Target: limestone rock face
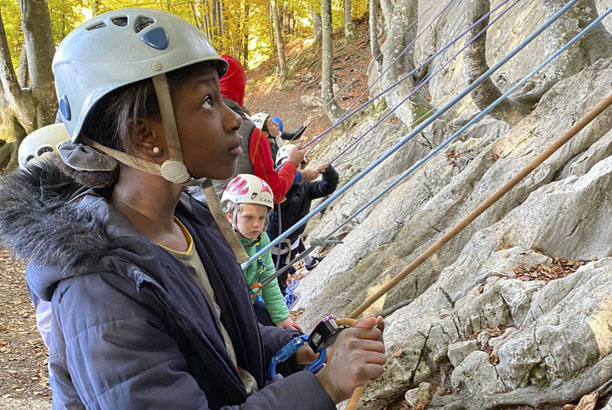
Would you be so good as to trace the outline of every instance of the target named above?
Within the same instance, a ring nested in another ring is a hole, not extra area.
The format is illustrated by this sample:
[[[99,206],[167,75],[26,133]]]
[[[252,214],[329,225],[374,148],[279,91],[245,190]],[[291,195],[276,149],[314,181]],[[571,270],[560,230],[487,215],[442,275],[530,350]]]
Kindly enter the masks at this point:
[[[359,408],[378,409],[400,397],[416,399],[426,393],[418,385],[442,386],[432,397],[430,407],[477,409],[519,405],[566,404],[594,391],[612,377],[612,117],[612,109],[608,109],[370,308],[369,312],[385,312],[385,339],[388,359],[383,376],[367,386]],[[394,182],[395,187],[332,235],[344,243],[332,245],[325,259],[300,282],[298,307],[306,310],[299,320],[305,330],[313,327],[324,315],[346,316],[529,163],[612,91],[612,59],[601,59],[571,75],[567,74],[546,92],[529,115],[514,126],[486,117],[448,145],[443,151],[412,170],[430,150],[451,136],[458,127],[450,117],[439,119],[359,181],[308,226],[307,240],[325,236]],[[400,124],[384,123],[337,163],[344,184],[410,132]],[[374,120],[365,120],[336,143],[328,143],[316,152],[322,158],[333,158],[373,124]],[[516,78],[523,69],[518,67],[506,76]],[[423,42],[416,53],[428,51]]]

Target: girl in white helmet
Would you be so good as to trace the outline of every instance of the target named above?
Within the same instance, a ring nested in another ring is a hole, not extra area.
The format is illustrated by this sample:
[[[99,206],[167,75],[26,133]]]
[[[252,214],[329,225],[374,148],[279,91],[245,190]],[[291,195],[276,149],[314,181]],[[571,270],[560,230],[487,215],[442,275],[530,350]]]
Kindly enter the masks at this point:
[[[256,176],[248,174],[240,174],[231,180],[225,190],[221,200],[226,210],[226,217],[233,227],[248,256],[251,257],[271,242],[266,231],[268,219],[268,214],[273,208],[273,192],[267,183]],[[301,327],[292,319],[279,286],[278,281],[274,280],[263,287],[260,294],[252,298],[253,305],[259,322],[267,325],[275,325],[281,328],[303,331]],[[244,276],[251,289],[275,273],[275,267],[269,250],[254,263],[243,269]]]
[[[379,320],[370,316],[339,335],[326,367],[315,375],[303,371],[268,386],[265,373],[267,359],[299,332],[257,325],[242,273],[231,250],[208,209],[182,192],[184,186],[201,184],[201,178],[229,178],[241,149],[237,131],[241,120],[221,100],[218,80],[228,66],[196,28],[177,16],[153,9],[123,9],[101,14],[72,31],[57,48],[53,66],[61,116],[72,140],[59,146],[62,170],[46,161],[33,172],[18,171],[4,178],[0,187],[0,238],[16,255],[29,259],[26,280],[38,298],[52,303],[52,327],[50,342],[51,383],[55,408],[129,409],[134,408],[261,408],[332,409],[357,386],[380,375],[385,358]],[[312,354],[303,349],[296,354],[294,364],[312,359]]]

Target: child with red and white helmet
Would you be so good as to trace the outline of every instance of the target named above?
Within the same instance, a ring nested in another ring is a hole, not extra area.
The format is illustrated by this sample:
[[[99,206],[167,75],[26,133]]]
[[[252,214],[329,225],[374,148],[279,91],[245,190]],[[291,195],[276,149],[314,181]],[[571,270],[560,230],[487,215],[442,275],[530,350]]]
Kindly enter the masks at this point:
[[[253,256],[261,249],[269,244],[270,240],[266,232],[268,220],[268,212],[273,209],[273,194],[269,185],[263,180],[255,175],[245,174],[239,174],[229,182],[223,194],[221,201],[224,205],[227,218],[237,235],[239,240],[249,257]],[[261,289],[261,295],[252,299],[259,323],[269,325],[276,325],[277,327],[302,331],[301,327],[291,317],[277,281],[273,280]],[[275,269],[270,250],[255,262],[242,270],[249,287],[253,287],[275,273]]]

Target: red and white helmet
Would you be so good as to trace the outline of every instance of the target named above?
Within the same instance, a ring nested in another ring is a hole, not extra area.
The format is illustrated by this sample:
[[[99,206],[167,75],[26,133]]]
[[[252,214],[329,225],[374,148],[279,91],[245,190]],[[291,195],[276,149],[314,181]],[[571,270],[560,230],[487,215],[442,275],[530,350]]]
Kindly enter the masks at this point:
[[[222,197],[221,202],[231,201],[235,204],[243,204],[247,203],[263,205],[273,210],[274,198],[272,190],[266,182],[257,176],[249,174],[239,174],[230,181],[224,191]]]

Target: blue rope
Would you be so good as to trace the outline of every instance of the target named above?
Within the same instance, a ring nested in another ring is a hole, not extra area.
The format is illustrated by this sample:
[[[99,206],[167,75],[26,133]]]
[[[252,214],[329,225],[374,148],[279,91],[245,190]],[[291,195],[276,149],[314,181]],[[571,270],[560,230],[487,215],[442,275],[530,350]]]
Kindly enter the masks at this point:
[[[446,6],[440,11],[420,33],[405,47],[403,51],[392,60],[389,64],[380,74],[350,105],[339,119],[340,122],[350,111],[357,103],[378,81],[382,79],[385,74],[390,70],[397,60],[405,54],[416,42],[426,31],[428,28],[432,26],[449,7],[455,0],[450,0]],[[461,0],[457,4],[458,6],[461,2]],[[316,137],[320,139],[320,136]],[[330,131],[326,131],[327,133]]]
[[[417,86],[401,101],[394,107],[386,113],[362,135],[346,147],[329,162],[330,165],[347,152],[378,126],[381,123],[387,119],[391,115],[410,98],[431,81],[435,75],[441,71],[447,66],[460,54],[474,42],[483,34],[506,13],[512,9],[520,0],[516,0],[511,5],[506,8],[503,12],[491,21],[473,37],[456,53],[435,71],[428,75],[426,79]]]
[[[397,143],[389,150],[348,182],[332,195],[294,225],[257,253],[241,265],[243,269],[253,263],[259,257],[303,225],[310,219],[346,191],[367,174],[400,148],[413,137],[438,118],[459,101],[473,90],[519,52],[578,1],[579,0],[571,0],[552,16],[508,54],[483,74],[441,109],[422,123],[410,133]]]
[[[471,126],[483,117],[504,100],[518,88],[523,85],[539,71],[557,57],[605,17],[612,12],[612,7],[602,15],[579,33],[572,39],[548,58],[482,111],[463,126],[451,136],[430,152],[402,174],[375,197],[365,204],[331,232],[323,239],[328,239],[335,233],[375,202],[415,170],[441,150]]]
[[[505,0],[480,18],[464,31],[441,49],[421,63],[421,64],[409,72],[385,89],[367,101],[345,116],[344,116],[326,130],[309,142],[303,146],[304,149],[315,143],[319,142],[322,138],[349,118],[388,92],[399,84],[404,81],[446,50],[475,27],[508,2],[510,0]]]

